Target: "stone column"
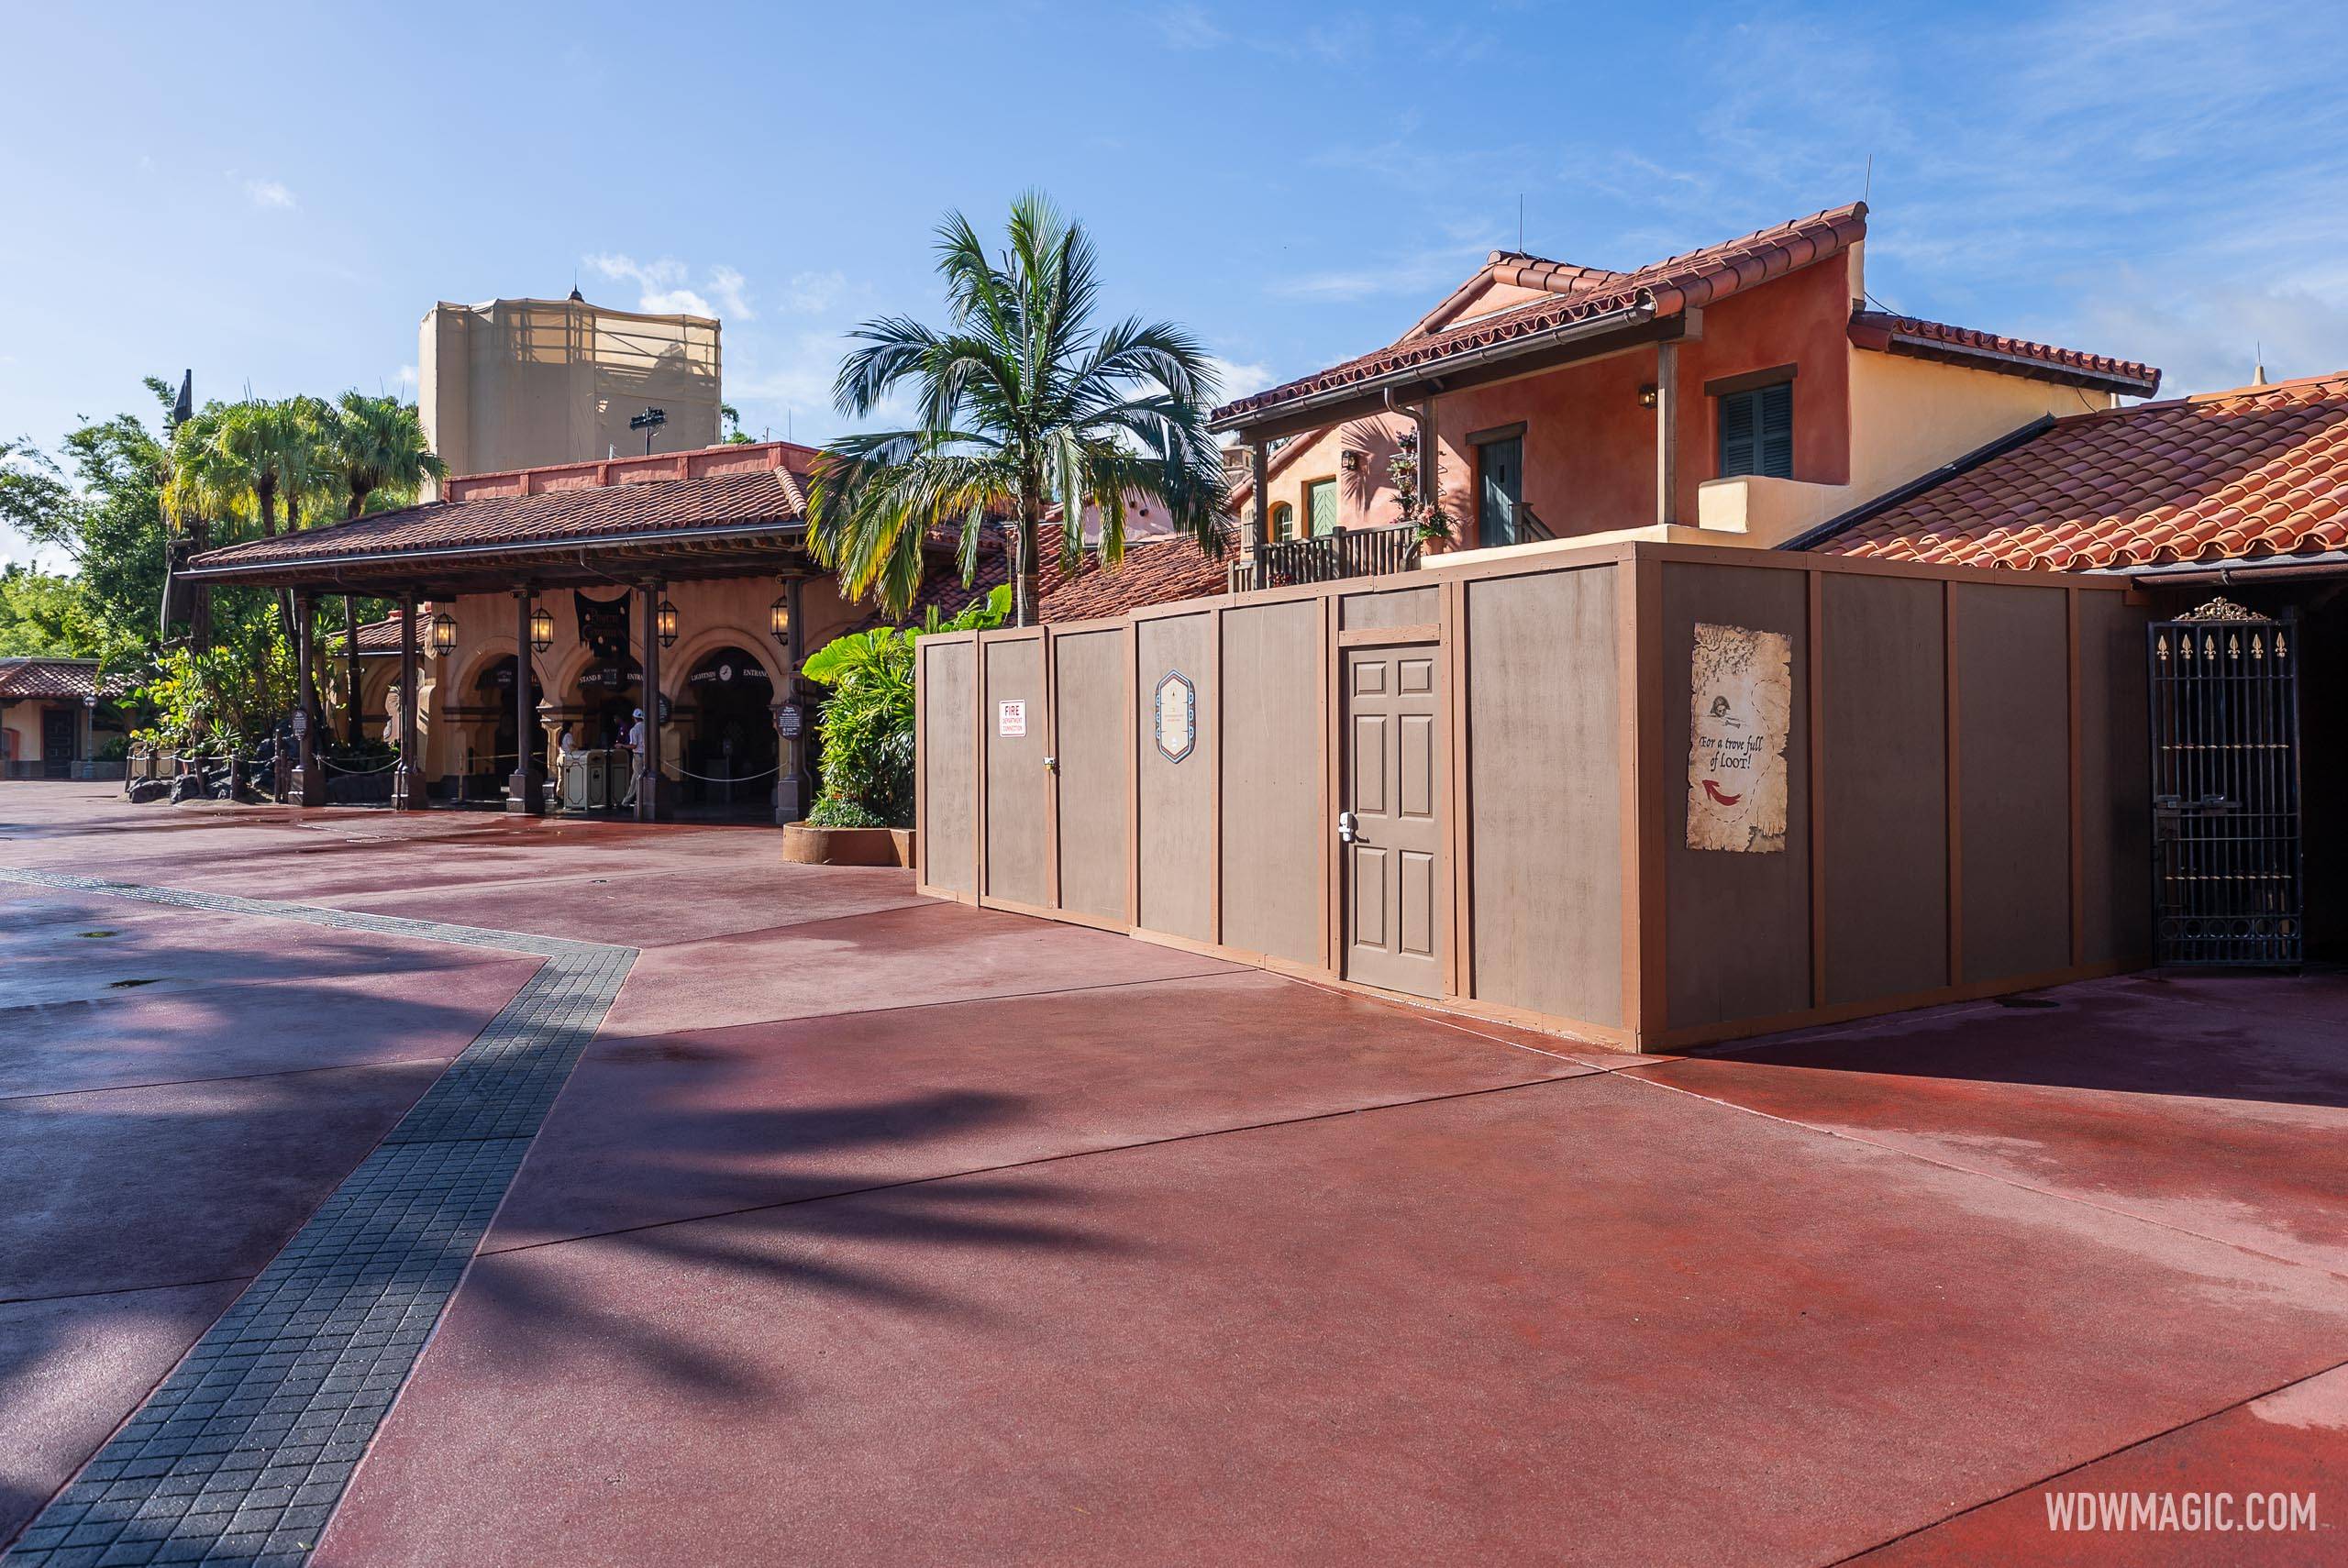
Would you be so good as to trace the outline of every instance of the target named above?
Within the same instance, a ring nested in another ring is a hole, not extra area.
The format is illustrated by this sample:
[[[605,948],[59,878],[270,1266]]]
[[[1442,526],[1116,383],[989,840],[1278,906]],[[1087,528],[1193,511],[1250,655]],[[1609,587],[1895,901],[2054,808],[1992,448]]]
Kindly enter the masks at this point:
[[[660,658],[658,616],[662,587],[657,580],[647,582],[640,592],[642,644],[640,658],[645,743],[640,760],[641,774],[637,790],[636,816],[639,822],[659,821],[667,814],[661,777]]]
[[[297,598],[295,624],[298,664],[296,710],[294,721],[297,740],[298,762],[289,784],[294,803],[308,808],[327,804],[326,775],[318,756],[318,706],[316,683],[315,653],[316,600],[305,593]]]
[[[515,591],[517,611],[516,630],[516,668],[515,688],[516,748],[515,769],[508,780],[507,812],[517,814],[541,814],[544,805],[529,737],[536,727],[533,653],[530,638],[530,614],[533,592],[526,587]]]
[[[402,596],[401,665],[397,689],[400,694],[399,761],[393,772],[392,802],[394,810],[421,810],[426,806],[426,786],[419,762],[420,662],[418,653],[417,599],[412,590]]]
[[[802,579],[793,576],[785,582],[790,624],[782,651],[784,669],[773,710],[777,724],[779,773],[774,793],[775,821],[779,826],[803,819],[810,806],[810,782],[805,763],[807,719],[798,671],[803,654]],[[797,734],[783,734],[786,722],[792,723]],[[786,710],[796,718],[787,722]]]

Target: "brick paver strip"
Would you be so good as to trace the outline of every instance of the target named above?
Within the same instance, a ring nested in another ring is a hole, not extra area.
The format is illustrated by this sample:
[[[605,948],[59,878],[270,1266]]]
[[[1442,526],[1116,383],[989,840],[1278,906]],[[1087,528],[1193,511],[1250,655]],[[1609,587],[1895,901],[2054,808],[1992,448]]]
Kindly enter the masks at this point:
[[[327,928],[540,955],[546,961],[360,1166],[335,1191],[117,1432],[24,1531],[4,1560],[9,1568],[159,1563],[294,1564],[316,1544],[374,1431],[404,1384],[560,1087],[604,1018],[637,954],[631,948],[0,867],[0,880],[199,910],[302,922]]]

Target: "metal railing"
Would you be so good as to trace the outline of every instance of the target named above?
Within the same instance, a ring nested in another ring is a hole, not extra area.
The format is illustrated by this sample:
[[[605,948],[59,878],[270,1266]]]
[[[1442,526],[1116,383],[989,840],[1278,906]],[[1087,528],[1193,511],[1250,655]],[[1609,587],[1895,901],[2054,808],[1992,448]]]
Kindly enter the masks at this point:
[[[1233,562],[1228,569],[1228,590],[1233,592],[1380,575],[1412,569],[1418,566],[1422,547],[1416,524],[1366,529],[1348,529],[1308,538],[1273,542],[1262,546],[1248,558]]]

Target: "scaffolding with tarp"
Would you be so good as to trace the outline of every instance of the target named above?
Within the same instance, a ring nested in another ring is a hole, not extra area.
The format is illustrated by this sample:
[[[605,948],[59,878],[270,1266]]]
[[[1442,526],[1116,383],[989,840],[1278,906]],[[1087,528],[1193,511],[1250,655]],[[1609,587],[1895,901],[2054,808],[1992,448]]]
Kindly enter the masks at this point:
[[[631,313],[597,306],[575,296],[565,301],[497,300],[480,304],[437,304],[422,322],[419,349],[420,414],[427,439],[454,474],[469,474],[708,447],[719,441],[722,387],[719,321],[703,316]],[[653,407],[665,420],[649,432],[631,428],[631,420]]]

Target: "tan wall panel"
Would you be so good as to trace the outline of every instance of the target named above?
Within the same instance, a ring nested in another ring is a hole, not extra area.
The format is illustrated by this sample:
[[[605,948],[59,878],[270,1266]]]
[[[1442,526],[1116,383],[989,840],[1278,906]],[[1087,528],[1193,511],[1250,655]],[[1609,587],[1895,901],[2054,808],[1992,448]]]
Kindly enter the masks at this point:
[[[1623,1022],[1620,744],[1616,571],[1604,568],[1470,581],[1466,588],[1473,995],[1485,1001],[1608,1025]]]
[[[1319,963],[1326,899],[1320,862],[1320,834],[1334,831],[1320,812],[1318,734],[1323,710],[1320,667],[1321,606],[1311,600],[1226,611],[1223,620],[1223,668],[1232,673],[1224,701],[1223,758],[1224,942],[1234,948],[1310,963]]]
[[[1802,571],[1667,562],[1662,569],[1663,744],[1652,765],[1660,769],[1664,801],[1667,1025],[1673,1029],[1798,1010],[1811,1006],[1808,798],[1807,588]],[[1784,634],[1789,638],[1793,693],[1787,756],[1789,812],[1785,848],[1767,855],[1687,849],[1687,764],[1691,745],[1690,674],[1695,624],[1700,621]]]
[[[2150,820],[2145,635],[2148,609],[2128,605],[2119,592],[2080,593],[2082,867],[2084,889],[2084,960],[2088,963],[2151,962]]]
[[[1120,923],[1125,916],[1127,784],[1125,753],[1124,636],[1118,631],[1060,635],[1053,643],[1057,670],[1055,747],[1058,768],[1061,907]]]
[[[1960,583],[1953,585],[1957,668],[1962,949],[1966,981],[1989,980],[2066,967],[2069,962],[2070,858],[2067,621],[2065,591],[2060,589]]]
[[[986,895],[1036,905],[1047,903],[1049,895],[1046,843],[1046,771],[1042,763],[1049,749],[1044,723],[1044,687],[1040,640],[985,644],[985,690],[981,713],[986,751]],[[1004,736],[999,710],[1006,701],[1024,704],[1021,735]]]
[[[1146,929],[1200,941],[1212,940],[1213,854],[1213,799],[1214,788],[1214,699],[1208,667],[1210,617],[1203,613],[1140,620],[1136,668],[1138,794],[1139,924]],[[1168,762],[1154,743],[1151,719],[1157,686],[1170,669],[1189,678],[1197,690],[1197,744],[1180,763]]]
[[[928,884],[964,893],[974,892],[974,828],[973,647],[968,643],[947,645],[925,643],[917,646],[925,732],[921,742],[924,833],[921,851]]]
[[[1352,630],[1433,624],[1438,620],[1437,591],[1432,586],[1374,593],[1347,594],[1340,600],[1338,624],[1341,630]]]
[[[1822,709],[1823,756],[1819,764],[1824,797],[1825,1001],[1830,1005],[1918,993],[1948,984],[1945,662],[1942,584],[1928,580],[1828,574],[1822,580]]]

